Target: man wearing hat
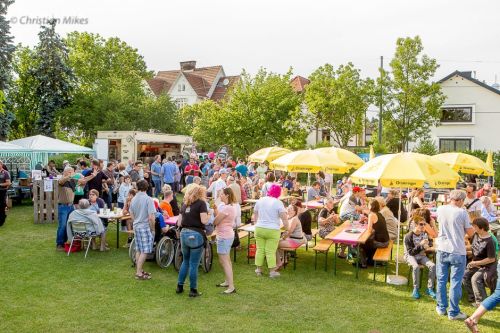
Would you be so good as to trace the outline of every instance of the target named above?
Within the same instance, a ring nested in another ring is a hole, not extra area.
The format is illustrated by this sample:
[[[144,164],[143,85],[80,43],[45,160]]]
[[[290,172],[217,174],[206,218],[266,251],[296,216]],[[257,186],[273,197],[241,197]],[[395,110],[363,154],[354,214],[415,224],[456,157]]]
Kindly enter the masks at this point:
[[[361,202],[360,198],[362,190],[359,186],[355,186],[352,188],[352,192],[347,199],[342,202],[339,215],[342,222],[344,221],[352,219],[356,221],[360,219],[362,211]]]

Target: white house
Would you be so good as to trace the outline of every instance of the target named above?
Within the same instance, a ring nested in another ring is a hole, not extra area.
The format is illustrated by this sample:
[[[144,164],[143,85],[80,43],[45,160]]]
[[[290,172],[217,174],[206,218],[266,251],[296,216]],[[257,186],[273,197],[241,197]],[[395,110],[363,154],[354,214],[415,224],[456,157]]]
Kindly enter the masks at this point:
[[[472,72],[464,72],[456,71],[438,81],[446,98],[442,108],[443,113],[440,126],[431,129],[431,135],[441,152],[469,150],[489,150],[496,151],[500,150],[500,140],[498,140],[498,132],[500,128],[500,91],[495,87],[499,85],[490,86],[478,80],[472,76]]]
[[[186,105],[191,105],[207,99],[218,101],[224,97],[227,91],[233,84],[239,80],[239,76],[226,76],[222,66],[216,66],[196,68],[196,61],[185,61],[180,63],[180,69],[165,71],[159,71],[153,79],[147,80],[147,83],[152,92],[157,96],[163,93],[167,93],[177,105],[180,108]]]

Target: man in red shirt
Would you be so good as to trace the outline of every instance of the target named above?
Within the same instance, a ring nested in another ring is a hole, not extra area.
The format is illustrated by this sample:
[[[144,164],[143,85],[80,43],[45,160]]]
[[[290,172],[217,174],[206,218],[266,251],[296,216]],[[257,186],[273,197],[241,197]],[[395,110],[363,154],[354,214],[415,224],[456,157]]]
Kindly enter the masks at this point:
[[[194,159],[192,157],[190,160],[189,166],[188,164],[185,168],[185,175],[188,175],[191,170],[194,170],[194,176],[200,176],[200,170],[198,165],[196,164]]]
[[[481,189],[477,191],[476,196],[478,198],[480,198],[485,195],[485,192],[490,193],[491,191],[491,184],[489,183],[485,183]]]

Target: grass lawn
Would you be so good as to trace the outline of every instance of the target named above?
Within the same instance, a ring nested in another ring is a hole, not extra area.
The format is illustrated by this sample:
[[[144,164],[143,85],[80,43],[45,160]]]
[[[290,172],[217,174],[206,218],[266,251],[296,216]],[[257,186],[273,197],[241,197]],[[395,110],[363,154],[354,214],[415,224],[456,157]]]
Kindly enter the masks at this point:
[[[464,322],[453,322],[435,313],[435,302],[427,296],[414,302],[408,288],[388,285],[383,282],[383,269],[379,269],[376,282],[372,282],[372,270],[362,270],[359,280],[354,279],[354,269],[344,261],[339,261],[338,275],[334,278],[331,261],[327,273],[320,269],[314,272],[314,253],[300,250],[295,272],[290,265],[278,279],[255,276],[253,265],[247,265],[244,250],[238,252],[238,261],[234,266],[237,295],[220,295],[216,284],[223,281],[223,275],[215,257],[212,271],[206,274],[200,270],[199,289],[204,296],[191,300],[186,294],[175,295],[177,272],[171,267],[163,271],[153,262],[146,263],[146,269],[154,274],[151,281],[138,281],[133,278],[134,273],[126,249],[112,247],[116,244],[114,224],[111,226],[108,241],[112,249],[106,253],[91,251],[85,261],[82,252],[71,254],[69,258],[63,253],[55,251],[56,225],[34,225],[32,206],[16,206],[10,211],[6,224],[0,228],[0,287],[0,332],[247,332],[467,332]],[[496,309],[485,316],[481,323],[481,332],[500,332],[500,311]],[[469,315],[474,309],[463,301],[462,310]],[[402,265],[402,274],[406,275],[408,266]],[[122,245],[126,238],[122,233]],[[395,271],[392,263],[389,270]]]

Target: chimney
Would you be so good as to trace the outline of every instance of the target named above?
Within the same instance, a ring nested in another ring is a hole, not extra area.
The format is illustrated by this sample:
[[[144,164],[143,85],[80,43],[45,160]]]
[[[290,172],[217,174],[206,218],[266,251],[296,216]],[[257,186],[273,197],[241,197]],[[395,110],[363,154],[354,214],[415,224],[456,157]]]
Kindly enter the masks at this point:
[[[472,72],[470,71],[463,71],[461,72],[462,76],[463,76],[467,78],[472,78]]]
[[[181,71],[193,71],[195,69],[196,65],[196,61],[194,61],[190,60],[192,61],[186,61],[180,62]]]

